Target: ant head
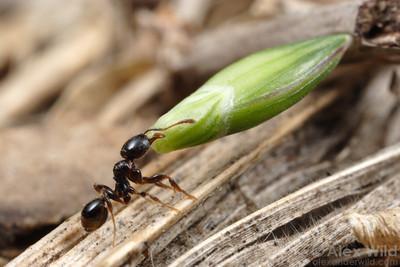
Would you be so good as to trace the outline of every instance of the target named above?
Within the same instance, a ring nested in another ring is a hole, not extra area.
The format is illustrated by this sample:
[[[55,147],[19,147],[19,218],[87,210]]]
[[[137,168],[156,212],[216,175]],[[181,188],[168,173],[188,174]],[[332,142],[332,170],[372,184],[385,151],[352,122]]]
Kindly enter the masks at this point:
[[[164,131],[181,124],[189,123],[193,123],[196,121],[192,119],[186,119],[173,124],[167,127],[163,128],[155,128],[146,130],[143,134],[136,135],[128,140],[122,147],[120,153],[123,158],[130,161],[142,157],[149,149],[152,143],[158,139],[166,137],[163,133],[154,133],[152,137],[148,138],[146,135],[147,133],[157,131]]]
[[[81,223],[86,232],[90,232],[95,230],[105,223],[106,219],[107,221],[108,212],[104,198],[97,198],[93,200],[86,204],[81,213]]]
[[[123,145],[120,153],[122,157],[128,160],[132,160],[137,159],[143,156],[148,150],[150,148],[151,142],[148,137],[144,134],[140,134],[131,138]]]

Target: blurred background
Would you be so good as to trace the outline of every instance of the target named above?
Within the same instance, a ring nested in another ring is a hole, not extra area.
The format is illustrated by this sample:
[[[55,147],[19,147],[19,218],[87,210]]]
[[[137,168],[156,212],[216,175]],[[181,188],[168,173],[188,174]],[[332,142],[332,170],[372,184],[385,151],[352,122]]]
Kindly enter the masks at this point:
[[[155,120],[219,69],[249,52],[239,43],[224,43],[218,41],[233,35],[240,35],[242,23],[267,22],[281,16],[293,16],[329,5],[344,2],[339,0],[119,0],[73,0],[65,1],[43,0],[0,0],[0,196],[0,262],[5,263],[68,217],[80,210],[83,204],[95,195],[92,186],[93,182],[112,184],[112,164],[119,159],[119,150],[125,140],[149,127]],[[250,45],[267,36],[255,36],[245,42]],[[151,154],[140,163],[145,164],[156,155]]]

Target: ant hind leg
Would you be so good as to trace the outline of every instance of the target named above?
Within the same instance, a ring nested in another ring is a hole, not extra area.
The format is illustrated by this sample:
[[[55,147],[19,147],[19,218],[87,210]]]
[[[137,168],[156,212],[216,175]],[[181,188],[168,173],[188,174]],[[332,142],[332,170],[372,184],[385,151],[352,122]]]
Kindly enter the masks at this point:
[[[112,221],[113,225],[113,246],[115,246],[116,234],[116,223],[113,211],[113,209],[111,201],[106,197],[105,197],[107,208],[111,216]]]
[[[150,198],[153,201],[165,207],[174,211],[175,212],[179,213],[180,211],[174,207],[168,204],[163,202],[158,198],[146,192],[139,192],[134,188],[131,185],[130,187],[130,193],[133,194],[137,195],[147,200],[148,200],[146,197]]]
[[[101,194],[104,199],[109,213],[110,213],[113,225],[113,246],[115,246],[116,234],[116,223],[113,211],[113,207],[111,201],[109,200],[114,200],[120,202],[121,202],[116,196],[114,191],[109,187],[105,185],[99,184],[94,184],[93,186],[96,191],[100,194]]]

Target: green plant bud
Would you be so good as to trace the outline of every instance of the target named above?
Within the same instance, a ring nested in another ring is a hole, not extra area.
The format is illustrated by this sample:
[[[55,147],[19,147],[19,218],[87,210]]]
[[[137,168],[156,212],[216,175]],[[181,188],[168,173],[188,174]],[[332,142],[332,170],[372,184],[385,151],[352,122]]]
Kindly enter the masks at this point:
[[[257,125],[285,110],[300,100],[308,93],[323,79],[327,76],[338,63],[351,42],[351,36],[346,34],[333,35],[321,37],[293,44],[273,48],[258,52],[240,60],[217,73],[196,91],[179,103],[156,122],[153,128],[164,128],[183,120],[192,119],[195,123],[184,123],[161,132],[166,136],[154,142],[152,146],[157,152],[162,153],[168,152],[205,143],[227,135],[248,129]]]

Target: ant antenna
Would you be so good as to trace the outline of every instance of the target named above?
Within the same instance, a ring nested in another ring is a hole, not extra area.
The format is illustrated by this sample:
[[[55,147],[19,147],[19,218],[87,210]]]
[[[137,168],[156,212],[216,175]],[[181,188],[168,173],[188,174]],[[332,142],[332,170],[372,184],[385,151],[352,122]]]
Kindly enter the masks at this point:
[[[187,120],[183,120],[173,124],[165,128],[155,128],[146,130],[144,133],[145,134],[152,131],[164,131],[176,126],[180,125],[181,124],[191,123],[195,123],[195,120],[193,119],[185,119]]]
[[[165,136],[164,134],[160,133],[156,133],[150,138],[149,139],[150,144],[151,144],[158,139],[164,138]]]

